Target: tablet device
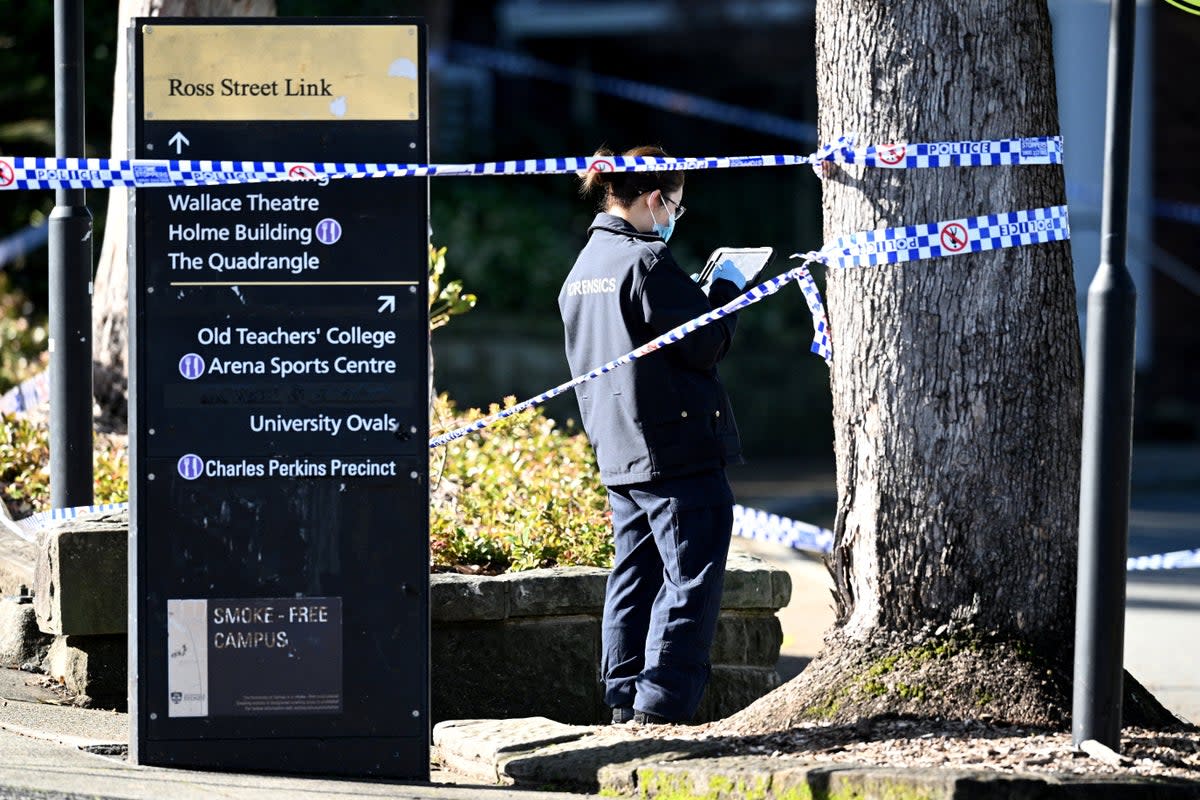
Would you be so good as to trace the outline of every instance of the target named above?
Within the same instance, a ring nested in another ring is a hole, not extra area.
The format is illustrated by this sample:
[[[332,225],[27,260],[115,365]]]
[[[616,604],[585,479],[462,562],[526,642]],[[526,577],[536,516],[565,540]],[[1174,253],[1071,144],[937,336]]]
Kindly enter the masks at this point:
[[[772,259],[774,252],[772,247],[752,247],[744,248],[722,247],[712,252],[698,278],[698,282],[707,293],[712,280],[712,274],[716,267],[726,261],[731,262],[733,267],[739,271],[745,279],[745,284],[748,288]]]

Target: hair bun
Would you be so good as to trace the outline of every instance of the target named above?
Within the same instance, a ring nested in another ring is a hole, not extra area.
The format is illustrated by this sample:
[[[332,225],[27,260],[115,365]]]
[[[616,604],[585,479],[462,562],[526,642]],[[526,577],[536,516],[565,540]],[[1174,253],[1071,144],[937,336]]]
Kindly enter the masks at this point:
[[[592,167],[579,173],[581,180],[581,194],[586,196],[599,187],[611,185],[619,173],[597,168],[594,162]],[[607,148],[602,147],[593,154],[593,159],[613,157],[614,153]]]
[[[680,189],[684,182],[684,172],[672,170],[658,170],[631,172],[600,168],[595,159],[608,159],[614,157],[614,153],[605,146],[595,152],[591,168],[578,174],[581,180],[581,194],[586,196],[596,189],[602,188],[604,192],[601,209],[606,209],[615,203],[625,208],[641,194],[655,190],[668,192]],[[665,157],[666,153],[659,146],[645,145],[625,151],[622,156],[626,158],[646,157],[651,158]]]

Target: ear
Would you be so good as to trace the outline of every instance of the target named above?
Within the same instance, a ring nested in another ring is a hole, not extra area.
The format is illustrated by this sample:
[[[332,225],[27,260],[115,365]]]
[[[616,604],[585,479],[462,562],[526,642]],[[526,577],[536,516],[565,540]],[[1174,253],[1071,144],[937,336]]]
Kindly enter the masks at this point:
[[[647,203],[649,208],[652,209],[656,208],[664,204],[662,200],[662,191],[657,189],[651,191],[647,196]]]

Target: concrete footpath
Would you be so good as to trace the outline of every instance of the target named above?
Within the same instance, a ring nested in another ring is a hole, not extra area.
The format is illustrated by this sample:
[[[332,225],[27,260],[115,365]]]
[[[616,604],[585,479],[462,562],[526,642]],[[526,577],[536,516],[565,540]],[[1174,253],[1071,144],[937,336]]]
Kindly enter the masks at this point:
[[[713,744],[680,738],[646,738],[604,727],[569,726],[543,719],[454,721],[435,728],[436,756],[457,772],[435,770],[430,783],[303,778],[263,774],[223,773],[133,766],[124,761],[129,724],[125,714],[68,707],[35,701],[40,688],[22,685],[24,673],[4,669],[0,675],[0,695],[25,695],[25,700],[0,699],[0,800],[72,800],[85,798],[198,800],[215,797],[248,800],[279,798],[378,798],[522,800],[625,796],[678,800],[682,798],[889,798],[1021,800],[1109,800],[1200,800],[1200,782],[1166,784],[1134,779],[1080,778],[1040,775],[1012,775],[969,769],[894,769],[851,764],[816,765],[764,756],[712,757]]]
[[[782,800],[902,800],[906,798],[932,800],[1200,800],[1200,781],[1156,780],[1137,777],[1043,773],[1010,774],[993,770],[965,768],[878,767],[852,763],[813,763],[767,755],[718,756],[719,741],[690,740],[683,728],[676,737],[646,737],[643,732],[603,727],[569,726],[541,718],[517,720],[467,720],[443,722],[434,727],[436,756],[449,767],[483,781],[595,791],[608,797],[629,796],[667,800],[703,799],[752,800],[775,798]]]
[[[13,670],[0,671],[0,718],[0,800],[72,800],[86,798],[109,798],[125,800],[206,800],[217,797],[235,800],[266,800],[292,798],[412,798],[416,800],[534,800],[576,800],[579,794],[486,785],[462,776],[435,770],[430,783],[403,783],[379,780],[356,780],[213,772],[135,766],[125,761],[129,732],[127,714],[75,708],[46,702],[51,695],[36,685],[37,677]]]

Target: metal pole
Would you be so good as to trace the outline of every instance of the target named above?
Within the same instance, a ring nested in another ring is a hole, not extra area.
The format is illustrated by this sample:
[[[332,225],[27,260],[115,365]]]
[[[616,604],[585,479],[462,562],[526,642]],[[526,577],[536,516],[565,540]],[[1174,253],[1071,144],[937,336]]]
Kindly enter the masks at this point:
[[[1073,708],[1073,741],[1077,745],[1090,738],[1119,751],[1122,718],[1124,622],[1133,410],[1136,288],[1125,264],[1133,65],[1136,0],[1113,0],[1110,27],[1104,185],[1100,264],[1088,292]]]
[[[91,306],[92,270],[92,217],[82,189],[56,189],[56,204],[49,219],[50,413],[51,506],[58,508],[91,504],[93,499],[92,440],[92,359]],[[83,0],[55,0],[55,157],[84,157]]]

